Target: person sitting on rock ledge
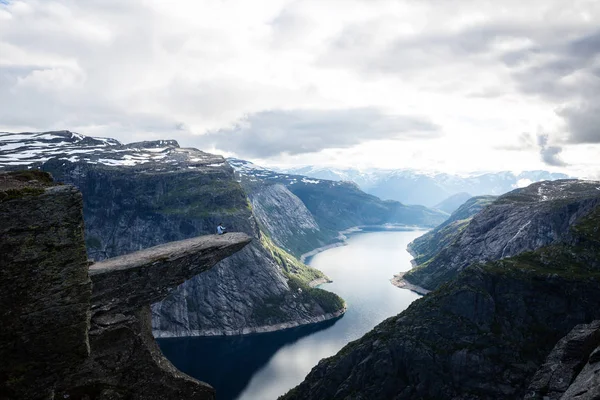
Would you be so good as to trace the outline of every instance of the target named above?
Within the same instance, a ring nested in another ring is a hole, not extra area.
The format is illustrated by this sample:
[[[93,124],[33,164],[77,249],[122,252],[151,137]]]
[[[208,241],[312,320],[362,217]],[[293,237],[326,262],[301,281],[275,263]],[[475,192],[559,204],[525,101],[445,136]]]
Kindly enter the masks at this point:
[[[220,224],[217,227],[217,233],[218,235],[222,235],[222,234],[226,233],[226,229],[227,228],[223,227],[222,223],[218,223]]]

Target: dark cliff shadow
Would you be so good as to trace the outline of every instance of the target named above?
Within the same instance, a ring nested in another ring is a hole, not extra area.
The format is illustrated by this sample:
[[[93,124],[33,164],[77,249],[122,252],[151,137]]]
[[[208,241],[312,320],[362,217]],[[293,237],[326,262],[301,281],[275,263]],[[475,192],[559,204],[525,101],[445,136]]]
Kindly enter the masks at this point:
[[[278,350],[286,345],[294,343],[304,337],[333,326],[340,318],[332,320],[307,326],[289,329],[283,331],[242,336],[216,337],[194,337],[159,339],[157,341],[164,355],[181,371],[195,378],[212,385],[216,390],[217,400],[232,400],[237,398],[246,388],[254,374],[264,367]]]

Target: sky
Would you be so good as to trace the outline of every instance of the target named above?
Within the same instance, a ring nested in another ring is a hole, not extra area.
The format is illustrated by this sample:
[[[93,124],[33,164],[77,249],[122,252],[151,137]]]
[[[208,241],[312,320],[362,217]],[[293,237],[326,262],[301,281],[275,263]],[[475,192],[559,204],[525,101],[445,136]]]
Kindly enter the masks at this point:
[[[28,1],[0,0],[0,130],[12,132],[69,129],[86,135],[112,137],[124,142],[158,139],[177,139],[181,145],[251,160],[266,165],[315,165],[367,168],[407,168],[453,172],[544,169],[589,178],[600,178],[600,2],[585,0],[495,0],[209,0],[32,0]]]

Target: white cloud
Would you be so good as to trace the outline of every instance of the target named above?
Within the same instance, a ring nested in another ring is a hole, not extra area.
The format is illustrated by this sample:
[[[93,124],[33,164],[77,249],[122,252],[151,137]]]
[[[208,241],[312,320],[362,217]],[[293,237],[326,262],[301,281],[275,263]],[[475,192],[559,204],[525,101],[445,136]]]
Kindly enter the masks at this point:
[[[596,125],[600,99],[599,39],[600,3],[588,0],[573,0],[567,8],[560,0],[504,1],[476,0],[375,0],[262,0],[258,3],[235,0],[183,0],[176,2],[136,0],[45,0],[0,2],[0,130],[70,129],[132,141],[161,137],[177,138],[184,145],[206,145],[208,149],[280,163],[359,164],[376,166],[438,168],[449,170],[544,168],[549,160],[558,169],[598,173],[600,164],[595,158],[600,140]],[[438,127],[437,138],[406,137],[401,141],[389,140],[398,133],[374,128],[382,117],[423,119]],[[256,127],[250,137],[268,140],[274,154],[214,136],[231,133],[237,122],[254,118]],[[297,130],[293,142],[285,134],[299,114],[319,116],[318,130]],[[341,125],[339,110],[359,110],[372,109],[371,120]],[[261,136],[263,127],[256,118],[269,114],[290,118],[278,120],[277,135]],[[535,132],[548,132],[549,136],[541,155]],[[322,130],[327,124],[338,131]]]

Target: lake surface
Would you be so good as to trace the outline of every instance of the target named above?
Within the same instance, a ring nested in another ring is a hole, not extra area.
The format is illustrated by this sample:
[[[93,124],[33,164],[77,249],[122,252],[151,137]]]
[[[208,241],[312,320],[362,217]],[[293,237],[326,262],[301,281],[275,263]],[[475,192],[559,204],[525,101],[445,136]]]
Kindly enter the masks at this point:
[[[273,400],[301,382],[320,359],[334,355],[349,342],[359,338],[385,319],[402,311],[420,296],[412,292],[395,287],[389,282],[395,273],[411,269],[411,256],[406,250],[407,244],[426,231],[403,231],[360,233],[349,238],[347,246],[330,249],[316,255],[309,261],[310,265],[325,272],[334,282],[322,285],[322,288],[336,293],[346,300],[349,309],[344,316],[334,321],[277,332],[244,336],[207,338],[203,337],[160,339],[159,344],[166,357],[180,370],[200,380],[210,383],[217,391],[217,400]]]

